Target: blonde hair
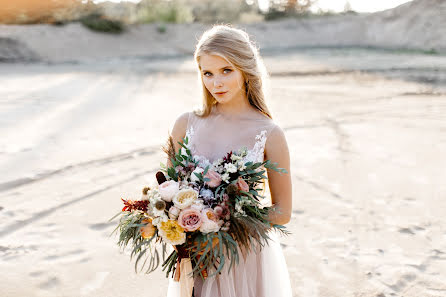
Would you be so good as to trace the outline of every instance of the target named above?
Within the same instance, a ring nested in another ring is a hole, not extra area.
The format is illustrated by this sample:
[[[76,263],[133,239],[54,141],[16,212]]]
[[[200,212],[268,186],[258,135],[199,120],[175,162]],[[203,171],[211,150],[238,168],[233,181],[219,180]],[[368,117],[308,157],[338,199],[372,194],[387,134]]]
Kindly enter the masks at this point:
[[[197,44],[194,56],[198,69],[198,76],[202,86],[203,102],[202,109],[194,112],[199,116],[208,116],[216,100],[204,85],[201,75],[199,62],[202,55],[216,55],[220,56],[228,61],[241,71],[245,80],[245,89],[247,98],[250,104],[269,118],[272,118],[271,114],[265,103],[265,82],[268,78],[267,71],[259,54],[258,50],[250,40],[248,35],[245,31],[226,25],[214,25],[212,28],[204,32]]]

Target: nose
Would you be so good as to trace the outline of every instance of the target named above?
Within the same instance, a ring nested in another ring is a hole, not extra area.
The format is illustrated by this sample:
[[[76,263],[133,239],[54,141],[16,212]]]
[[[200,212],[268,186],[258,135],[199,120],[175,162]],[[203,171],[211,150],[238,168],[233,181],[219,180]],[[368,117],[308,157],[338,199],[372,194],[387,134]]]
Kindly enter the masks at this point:
[[[216,78],[213,83],[214,83],[214,87],[221,87],[223,85],[220,79]]]

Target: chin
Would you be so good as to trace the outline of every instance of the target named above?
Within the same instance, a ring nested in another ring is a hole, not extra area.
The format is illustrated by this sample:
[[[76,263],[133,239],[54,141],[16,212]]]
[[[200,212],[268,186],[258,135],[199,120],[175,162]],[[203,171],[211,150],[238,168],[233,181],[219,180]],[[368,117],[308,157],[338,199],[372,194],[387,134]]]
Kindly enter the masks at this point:
[[[218,103],[223,104],[231,101],[233,98],[232,96],[228,96],[220,97],[217,96],[213,98],[218,102]],[[228,95],[227,93],[226,95]]]

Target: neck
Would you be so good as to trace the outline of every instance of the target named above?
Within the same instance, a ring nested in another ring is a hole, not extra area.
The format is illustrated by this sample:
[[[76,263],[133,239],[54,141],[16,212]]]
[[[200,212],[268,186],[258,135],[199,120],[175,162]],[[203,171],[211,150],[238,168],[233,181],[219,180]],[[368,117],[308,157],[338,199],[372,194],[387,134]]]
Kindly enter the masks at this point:
[[[216,106],[217,111],[222,114],[229,116],[240,116],[246,114],[255,110],[255,109],[249,102],[245,95],[243,98],[234,98],[230,102],[224,103],[217,103]]]

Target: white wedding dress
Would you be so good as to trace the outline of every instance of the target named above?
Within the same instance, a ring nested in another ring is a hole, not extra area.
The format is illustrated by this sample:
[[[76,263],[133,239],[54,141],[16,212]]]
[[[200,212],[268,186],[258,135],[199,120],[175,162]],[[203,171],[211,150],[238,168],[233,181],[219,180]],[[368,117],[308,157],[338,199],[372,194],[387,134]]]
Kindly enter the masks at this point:
[[[269,235],[271,239],[265,247],[249,252],[245,260],[239,250],[239,263],[229,270],[229,262],[227,261],[221,273],[213,277],[209,277],[203,282],[199,276],[194,279],[194,297],[292,297],[291,286],[287,267],[280,243],[280,234],[271,231]],[[229,116],[219,113],[215,104],[209,116],[203,118],[196,116],[193,112],[189,113],[189,118],[186,135],[189,140],[188,144],[195,159],[199,162],[200,166],[205,167],[218,159],[224,157],[229,151],[237,151],[243,147],[248,147],[248,154],[245,158],[246,161],[260,162],[264,160],[264,149],[267,137],[271,131],[277,127],[273,121],[259,113],[257,117],[249,116]],[[169,277],[167,297],[180,297],[180,284]],[[266,195],[266,205],[271,205],[270,195]]]

